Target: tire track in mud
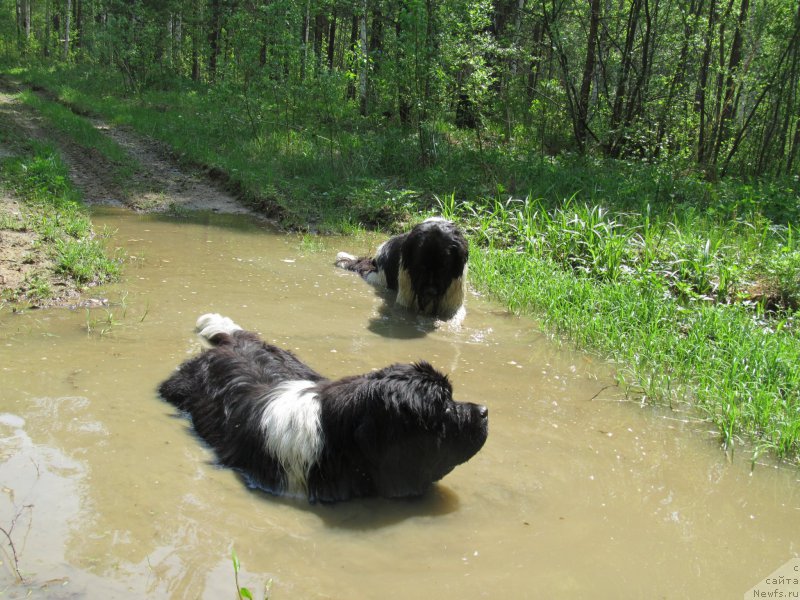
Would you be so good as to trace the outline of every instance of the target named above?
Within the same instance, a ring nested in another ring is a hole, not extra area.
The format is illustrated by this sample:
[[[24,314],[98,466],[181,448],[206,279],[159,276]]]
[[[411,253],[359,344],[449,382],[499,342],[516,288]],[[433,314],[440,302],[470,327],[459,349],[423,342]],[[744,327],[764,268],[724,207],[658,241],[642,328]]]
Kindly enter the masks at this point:
[[[131,187],[124,196],[124,203],[135,210],[145,211],[186,210],[201,210],[233,214],[246,214],[261,219],[266,218],[240,203],[237,198],[211,179],[199,169],[188,169],[178,164],[163,145],[124,128],[109,125],[101,120],[94,118],[90,120],[96,129],[116,142],[137,164]]]

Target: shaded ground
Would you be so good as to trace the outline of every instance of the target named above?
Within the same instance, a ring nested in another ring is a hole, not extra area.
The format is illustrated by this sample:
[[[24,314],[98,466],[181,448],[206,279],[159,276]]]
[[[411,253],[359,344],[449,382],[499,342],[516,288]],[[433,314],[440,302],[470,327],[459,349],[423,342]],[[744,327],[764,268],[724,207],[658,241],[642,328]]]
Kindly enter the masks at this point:
[[[111,138],[128,153],[137,166],[130,177],[122,181],[115,166],[98,152],[80,146],[58,134],[41,116],[21,102],[15,95],[19,90],[16,84],[0,78],[0,120],[3,128],[13,132],[11,138],[32,139],[48,142],[56,146],[69,169],[71,181],[81,190],[85,204],[123,206],[136,211],[158,212],[205,211],[246,214],[263,218],[242,205],[229,193],[200,170],[191,170],[180,166],[161,145],[123,128],[112,126],[98,119],[90,120],[96,129]],[[19,289],[31,286],[31,279],[48,273],[49,284],[56,296],[51,303],[73,301],[79,292],[75,285],[52,274],[46,250],[39,245],[36,233],[24,228],[21,216],[23,208],[8,190],[3,189],[0,180],[0,290]],[[16,150],[0,139],[0,158],[16,155]]]

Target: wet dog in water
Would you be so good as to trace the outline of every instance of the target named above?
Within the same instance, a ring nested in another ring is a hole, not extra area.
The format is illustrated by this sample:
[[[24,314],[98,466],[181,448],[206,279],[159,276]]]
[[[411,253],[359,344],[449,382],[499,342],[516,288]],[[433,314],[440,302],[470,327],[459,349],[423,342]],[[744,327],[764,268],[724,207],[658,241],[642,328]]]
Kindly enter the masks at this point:
[[[417,496],[481,449],[488,435],[488,409],[481,405],[453,401],[450,380],[427,363],[398,364],[365,374],[329,381],[287,351],[264,342],[254,333],[243,330],[229,318],[207,313],[197,320],[199,336],[212,347],[181,365],[158,389],[162,397],[190,415],[196,432],[212,447],[223,465],[242,471],[252,484],[273,493],[307,497],[310,502],[335,502],[358,497],[379,496],[392,498]]]
[[[406,233],[392,237],[379,247],[374,257],[356,257],[344,252],[339,253],[335,264],[339,267],[356,272],[370,284],[397,291],[396,303],[413,311],[447,320],[454,317],[463,311],[468,254],[468,244],[461,231],[451,222],[434,216],[419,224]]]

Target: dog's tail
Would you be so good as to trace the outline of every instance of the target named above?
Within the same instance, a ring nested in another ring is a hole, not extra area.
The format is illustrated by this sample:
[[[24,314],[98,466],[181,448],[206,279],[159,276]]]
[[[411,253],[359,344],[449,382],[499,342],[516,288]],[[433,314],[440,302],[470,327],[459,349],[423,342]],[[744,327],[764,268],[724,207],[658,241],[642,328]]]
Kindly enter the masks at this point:
[[[358,258],[355,256],[346,252],[339,252],[334,263],[336,267],[343,268],[341,269],[351,270],[351,267],[358,262]]]
[[[236,331],[242,330],[242,328],[229,318],[216,313],[208,313],[199,317],[196,323],[196,330],[199,336],[206,345],[211,346],[216,345],[215,338],[222,333],[230,335]]]
[[[335,266],[350,271],[354,272],[365,278],[370,274],[377,271],[377,266],[374,258],[366,256],[361,257],[357,257],[345,252],[339,252],[336,257]]]

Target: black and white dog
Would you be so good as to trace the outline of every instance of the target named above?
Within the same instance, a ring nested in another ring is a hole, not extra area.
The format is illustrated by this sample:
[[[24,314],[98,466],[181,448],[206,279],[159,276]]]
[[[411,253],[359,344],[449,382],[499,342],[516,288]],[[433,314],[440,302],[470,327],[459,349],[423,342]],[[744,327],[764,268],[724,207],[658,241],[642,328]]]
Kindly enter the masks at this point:
[[[356,272],[370,284],[397,291],[397,304],[423,314],[448,320],[463,312],[468,256],[468,244],[462,232],[450,221],[434,216],[417,225],[406,233],[391,237],[378,248],[375,257],[357,257],[341,251],[337,256],[336,266]]]
[[[212,347],[181,365],[158,389],[162,397],[190,415],[196,432],[215,450],[221,464],[241,471],[251,483],[272,493],[307,497],[310,502],[336,502],[358,497],[379,496],[392,498],[417,496],[480,450],[488,436],[488,411],[485,406],[453,401],[450,380],[426,362],[393,365],[373,372],[332,381],[321,376],[288,351],[263,342],[255,333],[244,331],[230,319],[216,314],[205,314],[196,321],[200,337]]]

